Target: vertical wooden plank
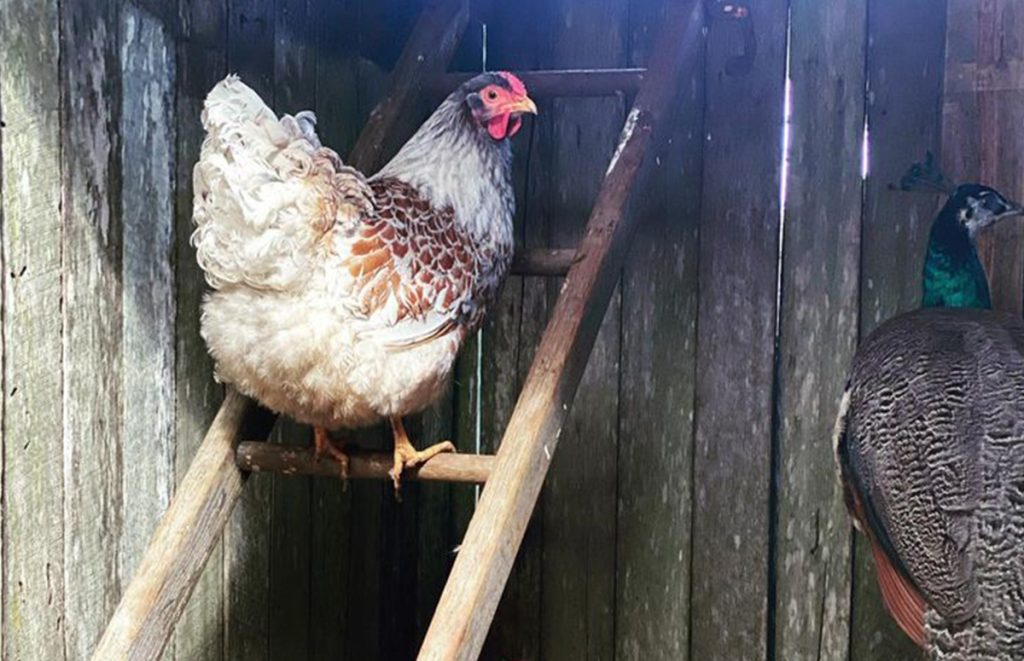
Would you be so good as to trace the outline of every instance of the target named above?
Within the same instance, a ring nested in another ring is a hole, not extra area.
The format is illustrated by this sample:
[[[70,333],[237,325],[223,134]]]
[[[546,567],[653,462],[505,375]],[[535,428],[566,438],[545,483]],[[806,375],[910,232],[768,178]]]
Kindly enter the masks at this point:
[[[213,379],[212,362],[199,335],[201,302],[205,284],[189,239],[192,232],[192,169],[198,158],[204,134],[200,120],[203,100],[206,94],[226,72],[226,4],[224,0],[178,0],[178,18],[182,33],[177,55],[177,95],[175,249],[174,262],[177,311],[175,317],[175,484],[180,484],[222,400],[223,390]],[[217,661],[223,658],[225,627],[224,552],[221,544],[214,551],[185,611],[176,628],[173,649],[180,660]]]
[[[348,486],[352,493],[348,524],[349,530],[348,538],[349,542],[347,576],[346,618],[345,659],[373,661],[380,658],[380,625],[382,604],[380,587],[382,567],[380,559],[381,551],[380,527],[381,523],[381,507],[384,485],[370,482],[357,482]],[[363,443],[371,439],[379,445],[380,435],[363,434],[352,437],[357,442]]]
[[[270,593],[271,556],[270,552],[272,489],[272,481],[256,479],[248,486],[234,512],[225,536],[224,578],[227,603],[225,619],[226,634],[225,656],[234,659],[269,659]],[[228,4],[227,27],[227,68],[234,71],[270,105],[274,106],[274,0],[231,0]]]
[[[386,544],[383,527],[396,515],[391,484],[382,483],[354,483],[349,486],[351,493],[349,532],[345,658],[370,661],[388,658],[384,651],[390,639],[396,635],[399,619],[387,618],[388,596],[396,593],[388,587],[395,585],[390,562],[400,550]],[[378,102],[387,91],[388,73],[394,65],[418,14],[415,7],[403,7],[397,3],[360,0],[359,56],[357,84],[357,126],[361,129]],[[364,447],[391,448],[390,431],[381,425],[351,434],[352,440]],[[393,129],[395,147],[405,142],[396,135],[401,129],[396,125]],[[415,121],[403,128],[411,133],[416,128]],[[401,596],[415,603],[415,594]],[[386,153],[381,155],[385,161],[391,154]]]
[[[353,658],[345,655],[345,642],[348,636],[347,610],[352,597],[349,584],[351,518],[350,513],[352,488],[343,490],[336,480],[313,480],[310,551],[312,575],[316,577],[310,587],[310,610],[315,620],[311,628],[310,659],[327,661]],[[317,2],[317,27],[316,112],[318,119],[318,133],[325,144],[343,154],[349,151],[357,138],[361,124],[358,112],[358,39],[338,39],[338,31],[341,27],[359,34],[358,0],[344,0],[340,2]]]
[[[4,503],[3,472],[3,460],[5,441],[4,413],[6,404],[4,381],[6,373],[5,367],[6,363],[5,351],[4,314],[5,287],[0,286],[0,503]],[[3,187],[4,176],[3,163],[3,150],[2,129],[6,127],[3,123],[3,93],[2,71],[0,71],[0,278],[5,273],[4,226],[4,219],[3,208],[4,204]],[[3,657],[4,643],[4,614],[6,609],[4,599],[4,543],[3,539],[4,523],[3,508],[0,504],[0,657]],[[0,55],[0,62],[7,60]]]
[[[64,659],[63,453],[59,450],[62,436],[61,317],[60,107],[58,2],[34,0],[10,1],[0,4],[0,95],[4,127],[1,131],[2,178],[3,330],[2,591],[2,656],[9,659]]]
[[[459,425],[468,441],[474,443],[478,433],[482,452],[496,453],[548,317],[547,283],[541,278],[509,277],[481,335],[478,365],[474,346],[467,346],[462,358],[468,377],[479,378],[479,400],[460,396],[457,415],[469,424]],[[543,501],[534,512],[503,594],[482,657],[488,659],[540,659],[542,524]],[[549,223],[540,210],[539,197],[546,184],[536,160],[541,144],[550,145],[550,131],[543,131],[551,108],[547,100],[539,100],[542,120],[528,119],[514,141],[513,179],[517,205],[515,222],[517,250],[549,245]],[[488,27],[488,67],[492,69],[540,69],[540,42],[551,23],[551,5],[536,2],[528,13],[511,3],[491,3],[481,17]],[[463,494],[456,535],[460,543],[473,512],[476,494]],[[474,71],[483,63],[465,68]],[[470,30],[481,28],[472,24]]]
[[[455,485],[440,483],[418,483],[416,519],[415,569],[414,579],[416,598],[413,628],[414,635],[409,653],[414,654],[426,631],[449,570],[454,549],[457,544],[454,537],[454,492],[473,493],[473,485]],[[422,415],[422,437],[426,443],[436,439],[453,439],[456,416],[454,385],[450,385],[437,404]],[[457,446],[461,452],[473,452],[473,447]]]
[[[122,474],[122,491],[132,496],[122,500],[124,526],[120,547],[119,579],[123,585],[130,579],[161,514],[166,510],[174,485],[174,329],[175,308],[172,263],[174,228],[174,187],[175,161],[174,90],[176,71],[173,39],[161,17],[128,2],[121,7],[120,62],[122,81],[121,134],[123,242],[122,285],[124,364],[120,386],[122,393],[121,431],[123,464],[130,468]]]
[[[930,228],[936,209],[936,200],[930,196],[910,195],[890,189],[909,165],[928,150],[939,154],[940,119],[945,31],[945,2],[928,0],[868,0],[868,100],[867,109],[871,151],[870,172],[866,183],[864,218],[862,223],[860,333],[863,338],[886,319],[919,306],[922,264]],[[856,534],[850,655],[856,660],[916,658],[920,653],[899,629],[882,606],[868,546],[862,534]]]
[[[426,630],[452,561],[452,549],[457,545],[453,538],[453,493],[471,493],[472,486],[457,487],[440,483],[426,484],[416,482],[403,487],[402,502],[387,496],[382,500],[382,566],[381,597],[383,605],[380,635],[382,658],[413,658]],[[407,39],[396,43],[393,35],[397,29],[408,34],[414,20],[419,21],[431,11],[432,2],[399,0],[378,3],[375,13],[391,34],[378,36],[375,49],[383,62],[399,61]],[[406,422],[419,444],[425,445],[444,439],[452,439],[461,451],[469,450],[453,435],[455,388],[451,382],[434,404],[421,415],[409,417]],[[436,100],[417,92],[409,112],[394,128],[383,153],[395,151],[436,108]],[[464,47],[473,42],[475,31],[468,37],[454,43]],[[389,439],[384,441],[386,448],[392,444]],[[373,110],[375,116],[383,106]]]
[[[309,592],[311,581],[310,568],[311,484],[313,478],[276,475],[271,478],[270,535],[269,562],[269,598],[273,608],[269,624],[269,658],[308,658],[310,628],[320,626],[318,621],[311,618]],[[294,114],[300,111],[315,108],[316,90],[316,61],[315,16],[310,0],[277,0],[274,9],[274,96],[274,112]],[[313,441],[311,427],[282,418],[278,420],[274,440],[287,444],[307,446]]]
[[[618,371],[621,301],[617,292],[610,302],[563,433],[561,449],[553,462],[544,493],[541,620],[541,658],[610,659],[613,655],[613,617],[615,556],[616,468],[618,433]],[[577,246],[623,126],[626,101],[620,97],[582,99],[556,98],[540,121],[552,126],[549,159],[543,166],[544,186],[530,193],[545,196],[543,211],[550,225],[550,247],[568,248]],[[568,0],[553,2],[540,58],[541,68],[588,68],[624,66],[627,57],[628,1],[610,0],[584,5]],[[548,281],[549,302],[553,305],[561,288],[561,281]]]
[[[698,240],[704,117],[704,39],[697,39],[689,46],[683,95],[676,107],[683,109],[671,118],[668,147],[645,164],[654,170],[631,212],[642,217],[623,276],[617,515],[615,622],[615,658],[684,659],[689,645],[690,532],[692,509],[693,412],[696,352]],[[636,0],[630,6],[630,66],[646,65],[668,3]]]
[[[389,484],[354,485],[351,508],[353,514],[350,556],[349,596],[349,639],[346,643],[350,658],[404,658],[412,656],[420,638],[417,622],[421,602],[420,565],[417,549],[421,543],[448,546],[445,532],[433,540],[423,539],[432,532],[423,527],[421,517],[426,514],[442,525],[448,513],[435,508],[444,506],[445,494],[441,494],[440,502],[424,501],[422,485],[410,484],[403,488],[402,502],[397,502]],[[387,2],[362,2],[360,8],[358,97],[359,125],[372,113],[377,116],[377,103],[385,101],[392,70],[406,51],[413,26],[429,14],[437,21],[439,2],[391,0]],[[434,106],[415,103],[390,130],[388,138],[378,153],[380,162],[389,158],[419,126]],[[443,415],[447,395],[442,395],[437,409],[427,415],[428,425],[416,417],[406,421],[420,444],[446,427]],[[383,425],[357,434],[360,444],[388,448],[392,445],[391,432]],[[430,571],[446,570],[450,558],[442,556]]]
[[[426,632],[443,589],[457,549],[473,510],[478,489],[475,485],[458,485],[438,483],[417,483],[417,538],[415,583],[417,598],[415,618],[415,644],[407,654],[414,655]],[[435,405],[422,416],[423,442],[432,442],[436,439],[451,439],[459,452],[474,453],[478,451],[479,411],[481,389],[478,358],[483,345],[479,343],[483,334],[482,330],[464,343],[448,390]],[[489,20],[488,14],[494,3],[470,0],[467,25],[448,69],[463,71],[480,71],[482,64],[482,23]],[[425,113],[433,111],[438,98],[424,93],[421,104]],[[494,319],[493,308],[489,319]]]
[[[764,659],[767,643],[770,460],[779,220],[779,193],[787,15],[787,1],[771,0],[750,6],[759,48],[748,73],[732,76],[724,66],[743,46],[738,25],[726,21],[711,26],[708,38],[706,105],[698,338],[692,586],[692,659]]]
[[[85,1],[61,5],[63,103],[62,175],[63,223],[64,331],[63,344],[65,572],[65,653],[71,658],[86,658],[98,640],[119,596],[118,540],[121,534],[122,463],[120,418],[123,403],[119,387],[122,371],[122,232],[119,202],[119,122],[120,78],[117,70],[118,8],[105,2]]]
[[[1024,46],[1017,37],[1024,26],[1024,7],[1019,0],[984,0],[980,2],[951,0],[948,4],[948,25],[955,26],[947,34],[946,69],[946,86],[943,121],[943,168],[947,175],[957,182],[976,181],[994,186],[1007,195],[1018,199],[1024,196],[1021,155],[1024,145],[1024,134],[1020,129],[1024,116],[1024,80],[1010,72],[1020,72],[1024,63]],[[979,252],[988,274],[994,308],[1020,314],[1024,308],[1024,223],[1011,223],[996,225],[979,236]]]
[[[380,537],[380,593],[379,654],[382,659],[413,658],[429,621],[419,622],[420,606],[427,597],[419,578],[433,577],[435,583],[444,578],[450,563],[448,532],[449,511],[446,505],[452,489],[449,485],[410,483],[403,486],[401,501],[396,500],[387,487],[381,502]],[[408,41],[413,23],[430,10],[428,1],[390,0],[375,3],[373,15],[385,31],[375,36],[375,44],[364,44],[378,52],[381,60],[392,71]],[[452,406],[451,390],[441,394],[434,406],[422,415],[410,416],[406,421],[417,445],[426,445],[448,437],[436,436],[448,427],[443,411]],[[388,159],[437,107],[417,93],[404,117],[396,122],[380,155]],[[390,431],[384,428],[384,447],[392,447]],[[395,39],[396,32],[404,36],[399,40]],[[382,105],[372,111],[377,114]],[[432,605],[438,597],[432,596]]]
[[[833,448],[829,442],[847,373],[857,341],[858,281],[862,185],[866,28],[866,2],[823,3],[812,0],[792,0],[791,11],[790,76],[792,80],[788,193],[785,203],[778,369],[778,486],[775,564],[775,658],[798,660],[842,659],[848,655],[850,582],[850,525],[835,472]]]

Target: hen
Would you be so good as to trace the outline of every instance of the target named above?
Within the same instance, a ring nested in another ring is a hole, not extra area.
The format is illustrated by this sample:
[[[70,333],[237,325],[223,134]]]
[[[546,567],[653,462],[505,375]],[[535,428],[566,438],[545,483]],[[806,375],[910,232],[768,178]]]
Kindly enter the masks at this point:
[[[395,442],[392,476],[397,490],[402,471],[454,447],[448,441],[417,452],[404,430],[402,417],[428,407],[442,391],[464,339],[477,328],[508,271],[512,259],[514,202],[509,138],[520,129],[523,114],[537,112],[521,81],[507,72],[480,74],[451,93],[389,163],[371,177],[343,164],[337,153],[319,144],[312,112],[278,118],[253,90],[231,75],[208,94],[202,118],[207,135],[194,174],[194,247],[211,291],[203,302],[201,332],[215,363],[218,377],[269,408],[314,427],[317,457],[326,452],[337,458],[346,474],[347,457],[326,431],[367,426],[388,418]]]

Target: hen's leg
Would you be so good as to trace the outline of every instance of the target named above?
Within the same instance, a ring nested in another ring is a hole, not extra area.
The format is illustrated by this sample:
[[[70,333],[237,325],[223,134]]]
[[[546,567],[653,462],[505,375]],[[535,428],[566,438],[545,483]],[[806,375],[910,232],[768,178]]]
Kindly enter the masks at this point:
[[[315,457],[316,461],[320,460],[324,454],[329,455],[337,461],[339,465],[341,478],[346,481],[348,477],[348,456],[340,446],[334,441],[330,437],[327,430],[322,427],[314,427],[314,437]]]
[[[400,489],[402,468],[410,468],[420,465],[438,454],[444,452],[456,452],[455,446],[449,441],[444,441],[431,446],[421,451],[417,451],[411,443],[405,430],[400,416],[394,416],[389,419],[393,428],[395,446],[394,451],[394,461],[393,468],[389,473],[392,478],[396,492]]]

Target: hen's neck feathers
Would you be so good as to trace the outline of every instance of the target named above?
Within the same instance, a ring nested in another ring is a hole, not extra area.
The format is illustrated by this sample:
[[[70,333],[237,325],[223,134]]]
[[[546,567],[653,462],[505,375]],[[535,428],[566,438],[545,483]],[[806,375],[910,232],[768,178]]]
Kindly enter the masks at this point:
[[[473,123],[466,109],[464,93],[456,92],[447,98],[400,150],[397,155],[376,174],[373,179],[393,177],[412,185],[437,208],[452,207],[456,224],[476,237],[511,242],[511,220],[514,202],[511,180],[511,149],[508,140],[493,140]]]

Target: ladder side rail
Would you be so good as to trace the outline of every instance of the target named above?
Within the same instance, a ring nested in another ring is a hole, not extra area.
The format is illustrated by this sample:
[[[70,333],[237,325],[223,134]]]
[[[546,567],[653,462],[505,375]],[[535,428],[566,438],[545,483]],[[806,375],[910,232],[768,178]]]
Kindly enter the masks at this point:
[[[564,423],[624,261],[635,227],[634,220],[624,213],[638,170],[671,103],[680,97],[681,66],[688,48],[700,43],[703,23],[702,3],[694,1],[674,3],[653,53],[645,80],[627,120],[588,223],[587,230],[546,329],[497,454],[492,470],[468,529],[418,656],[421,661],[472,661],[478,657],[548,469]]]

